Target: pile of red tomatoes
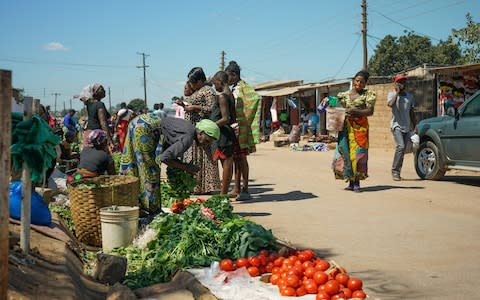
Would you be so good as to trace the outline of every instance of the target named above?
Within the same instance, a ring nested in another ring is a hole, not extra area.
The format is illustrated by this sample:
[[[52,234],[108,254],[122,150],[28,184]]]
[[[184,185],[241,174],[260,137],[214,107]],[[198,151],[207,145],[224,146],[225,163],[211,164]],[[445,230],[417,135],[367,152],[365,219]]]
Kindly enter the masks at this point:
[[[228,259],[223,259],[220,263],[220,269],[224,271],[234,271],[235,269],[245,267],[250,275],[253,277],[268,273],[269,275],[265,277],[272,284],[278,286],[279,291],[282,296],[302,296],[308,294],[316,294],[316,299],[362,299],[366,298],[366,294],[362,289],[363,281],[356,277],[350,277],[346,271],[342,268],[331,264],[327,261],[317,257],[311,249],[299,251],[291,251],[287,254],[282,256],[276,253],[269,253],[265,250],[260,251],[259,256],[251,256],[247,258],[239,258],[235,261]]]

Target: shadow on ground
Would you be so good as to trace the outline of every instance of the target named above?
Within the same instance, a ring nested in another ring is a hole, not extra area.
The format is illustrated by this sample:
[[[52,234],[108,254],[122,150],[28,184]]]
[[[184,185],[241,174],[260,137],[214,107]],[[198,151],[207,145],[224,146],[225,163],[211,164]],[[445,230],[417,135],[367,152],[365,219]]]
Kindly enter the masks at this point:
[[[384,185],[378,185],[376,186],[371,186],[363,187],[361,188],[362,192],[376,192],[385,190],[396,189],[424,189],[424,187],[414,186],[402,186]]]
[[[423,292],[413,290],[413,288],[407,284],[403,283],[399,280],[391,277],[389,275],[379,271],[373,270],[364,270],[366,271],[354,272],[350,273],[350,276],[357,276],[363,280],[365,289],[367,293],[371,291],[374,295],[374,299],[423,299],[430,298]]]
[[[235,213],[243,217],[255,217],[270,216],[271,214],[272,213],[262,212],[237,212]]]
[[[480,187],[480,176],[446,176],[442,178],[442,181],[454,182],[458,184],[467,185],[478,187]]]
[[[287,193],[277,194],[259,194],[255,192],[255,189],[250,189],[250,192],[253,196],[251,200],[241,201],[236,201],[239,202],[244,203],[267,202],[290,201],[313,199],[317,197],[315,194],[298,191],[292,191]]]

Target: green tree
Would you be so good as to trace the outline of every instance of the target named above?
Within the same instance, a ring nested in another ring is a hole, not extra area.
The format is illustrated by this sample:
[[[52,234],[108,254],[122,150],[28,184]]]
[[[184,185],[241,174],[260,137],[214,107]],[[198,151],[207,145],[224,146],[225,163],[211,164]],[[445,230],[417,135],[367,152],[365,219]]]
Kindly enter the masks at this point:
[[[461,48],[464,58],[464,63],[480,63],[480,23],[474,22],[472,16],[468,12],[466,16],[467,22],[466,27],[461,29],[452,29],[452,35],[453,39],[457,41]]]
[[[406,34],[397,38],[390,35],[384,37],[377,46],[374,53],[369,62],[369,70],[372,75],[383,76],[388,76],[405,70],[411,68],[425,64],[437,64],[448,65],[461,63],[463,58],[459,46],[450,38],[445,41],[441,41],[436,45],[432,45],[430,38],[417,35],[412,32]]]
[[[132,110],[136,112],[138,112],[146,108],[145,103],[143,99],[136,98],[131,100],[128,105],[131,106]]]

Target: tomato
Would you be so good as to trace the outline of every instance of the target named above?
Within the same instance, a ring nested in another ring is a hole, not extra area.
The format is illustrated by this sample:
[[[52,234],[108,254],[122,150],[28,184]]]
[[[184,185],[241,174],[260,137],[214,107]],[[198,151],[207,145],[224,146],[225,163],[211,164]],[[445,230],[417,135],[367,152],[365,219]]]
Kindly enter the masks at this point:
[[[316,285],[321,285],[325,284],[328,280],[328,276],[325,272],[321,271],[316,271],[313,276],[313,280],[318,284]]]
[[[329,274],[329,279],[335,279],[336,275],[340,273],[340,270],[337,268],[333,268],[333,269],[329,271],[328,276]]]
[[[293,269],[297,272],[299,276],[303,275],[304,271],[303,267],[299,265],[296,265],[291,268]]]
[[[356,277],[351,277],[348,281],[347,287],[353,292],[362,289],[363,284],[362,280]]]
[[[248,259],[248,261],[251,266],[258,267],[261,265],[261,262],[259,258],[255,256],[249,256]]]
[[[314,294],[318,293],[318,287],[314,280],[312,279],[308,279],[303,282],[303,286],[304,286],[308,294]]]
[[[350,289],[346,288],[341,288],[341,291],[345,294],[345,298],[349,299],[350,298],[352,297],[352,291]]]
[[[268,251],[264,249],[262,249],[261,251],[260,249],[259,255],[264,255],[262,256],[268,257],[269,255]]]
[[[307,258],[307,260],[311,260],[314,259],[315,255],[313,251],[314,250],[308,249],[307,249],[303,251],[303,253]]]
[[[314,273],[318,271],[313,267],[309,267],[305,269],[304,274],[307,278],[313,278]]]
[[[255,277],[260,275],[260,271],[259,271],[258,267],[252,266],[250,267],[248,267],[247,270],[251,277]]]
[[[304,261],[302,265],[305,270],[310,267],[314,267],[315,265],[313,262],[309,261]]]
[[[278,267],[273,267],[271,273],[274,274],[279,274],[281,271],[282,270]]]
[[[338,293],[340,289],[339,283],[335,280],[330,280],[326,283],[325,284],[325,291],[330,295],[334,295]]]
[[[348,286],[347,285],[349,278],[348,274],[344,273],[340,273],[335,276],[335,280],[336,280],[341,284],[344,286]]]
[[[269,262],[265,267],[265,271],[268,273],[272,273],[274,266],[272,262]]]
[[[277,284],[279,279],[280,279],[280,275],[278,274],[273,274],[271,275],[269,280],[271,284],[275,285]]]
[[[288,257],[287,260],[288,260],[293,264],[291,265],[295,264],[295,262],[299,260],[297,256],[296,255],[292,255]]]
[[[220,269],[224,271],[233,271],[234,269],[233,265],[233,261],[230,259],[222,259],[220,263]]]
[[[268,261],[268,256],[262,255],[258,255],[260,256],[256,256],[258,257],[260,261],[260,265],[265,266],[266,266],[266,265]]]
[[[322,292],[318,292],[316,296],[316,300],[329,300],[331,299],[329,294],[324,291],[320,291]]]
[[[300,271],[300,272],[296,269],[293,267],[289,269],[286,273],[289,275],[295,275],[299,277],[299,279],[302,275],[304,273]]]
[[[327,261],[321,259],[317,259],[315,263],[315,268],[321,271],[325,271],[330,267],[330,263]]]
[[[268,257],[268,261],[273,262],[279,257],[278,254],[274,253],[271,253]]]
[[[300,285],[300,278],[296,275],[292,274],[288,274],[290,275],[287,275],[286,280],[287,286],[293,287],[296,288]]]
[[[345,295],[343,292],[340,292],[336,294],[331,297],[331,300],[334,300],[345,299],[346,296]]]
[[[261,265],[261,266],[258,267],[260,275],[266,273],[265,271],[265,267]]]
[[[288,286],[286,284],[286,278],[279,278],[277,282],[277,287],[278,285],[279,289],[283,287],[284,287]]]
[[[296,290],[296,295],[299,296],[303,296],[307,294],[307,292],[304,286],[299,286]]]
[[[364,299],[366,298],[366,294],[362,291],[364,290],[357,290],[352,293],[352,298],[357,298]]]
[[[308,261],[308,259],[306,255],[302,252],[301,251],[298,255],[299,260],[303,262]]]
[[[244,267],[248,268],[250,265],[247,259],[245,258],[239,258],[236,260],[236,264],[237,268],[240,268]]]
[[[296,296],[296,290],[292,287],[286,286],[288,287],[285,287],[280,290],[280,294],[283,296]]]
[[[277,257],[279,258],[275,259],[274,264],[277,267],[281,267],[283,265],[283,261],[286,259],[283,257]]]

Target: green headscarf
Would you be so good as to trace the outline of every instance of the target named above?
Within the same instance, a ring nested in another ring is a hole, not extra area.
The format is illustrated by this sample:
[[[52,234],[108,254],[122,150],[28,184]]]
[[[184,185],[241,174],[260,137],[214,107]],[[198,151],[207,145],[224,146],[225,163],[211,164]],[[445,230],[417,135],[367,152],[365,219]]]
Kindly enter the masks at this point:
[[[196,128],[204,132],[209,136],[215,139],[216,140],[218,140],[220,135],[220,130],[216,123],[211,120],[207,119],[202,119],[202,120],[196,123]]]

